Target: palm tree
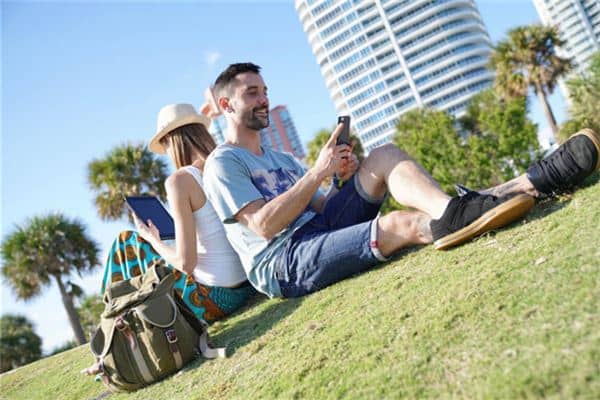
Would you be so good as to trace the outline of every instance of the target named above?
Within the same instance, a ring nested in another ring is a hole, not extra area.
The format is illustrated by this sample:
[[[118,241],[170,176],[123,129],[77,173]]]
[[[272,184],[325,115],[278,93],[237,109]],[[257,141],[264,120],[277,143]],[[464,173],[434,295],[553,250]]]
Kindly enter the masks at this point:
[[[490,66],[496,70],[495,88],[503,97],[510,98],[527,95],[528,90],[531,86],[539,99],[556,140],[558,137],[558,128],[553,113],[546,97],[553,92],[558,80],[569,72],[572,66],[571,60],[559,57],[556,53],[556,48],[566,44],[560,37],[557,28],[538,25],[530,25],[509,30],[507,39],[498,43],[494,48],[490,58]]]
[[[72,299],[81,294],[81,289],[69,280],[63,280],[74,272],[80,273],[89,271],[98,266],[98,246],[92,239],[87,236],[85,226],[77,220],[72,220],[59,213],[51,213],[50,215],[31,218],[24,226],[17,226],[14,232],[7,236],[3,241],[1,247],[1,254],[3,262],[1,273],[12,288],[18,299],[28,300],[39,295],[43,287],[50,284],[51,278],[55,280],[60,291],[63,303],[76,339],[82,345],[86,340]]]
[[[88,166],[88,182],[96,195],[94,200],[99,216],[105,220],[116,220],[129,214],[124,202],[123,195],[153,195],[165,200],[166,196],[164,182],[168,174],[166,163],[154,155],[142,144],[135,145],[126,144],[114,148],[102,159],[93,160]]]

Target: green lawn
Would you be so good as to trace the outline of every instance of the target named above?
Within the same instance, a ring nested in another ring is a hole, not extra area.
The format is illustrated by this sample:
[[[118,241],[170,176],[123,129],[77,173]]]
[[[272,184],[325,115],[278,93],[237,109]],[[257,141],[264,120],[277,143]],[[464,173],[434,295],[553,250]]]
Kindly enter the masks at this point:
[[[109,395],[110,399],[265,398],[499,398],[600,398],[600,177],[597,173],[585,187],[571,195],[540,203],[526,219],[496,233],[489,234],[459,248],[441,253],[428,247],[405,253],[386,265],[302,299],[284,300],[257,300],[253,306],[225,321],[210,327],[216,345],[227,345],[230,356],[223,360],[194,362],[177,375],[130,395]],[[80,399],[105,398],[106,389],[91,378],[79,375],[79,371],[94,361],[86,345],[2,375],[0,379],[2,399]]]

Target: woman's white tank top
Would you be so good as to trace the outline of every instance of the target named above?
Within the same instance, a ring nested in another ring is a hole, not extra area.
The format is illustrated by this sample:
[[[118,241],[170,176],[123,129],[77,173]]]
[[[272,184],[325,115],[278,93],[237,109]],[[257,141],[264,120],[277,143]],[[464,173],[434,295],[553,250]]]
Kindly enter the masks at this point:
[[[193,213],[195,219],[197,242],[197,264],[194,270],[193,275],[196,281],[206,285],[232,287],[244,282],[247,278],[238,256],[233,249],[226,237],[225,230],[212,205],[207,199],[205,205]],[[201,171],[197,168],[191,165],[182,168],[194,177],[200,187],[203,188],[203,181]]]

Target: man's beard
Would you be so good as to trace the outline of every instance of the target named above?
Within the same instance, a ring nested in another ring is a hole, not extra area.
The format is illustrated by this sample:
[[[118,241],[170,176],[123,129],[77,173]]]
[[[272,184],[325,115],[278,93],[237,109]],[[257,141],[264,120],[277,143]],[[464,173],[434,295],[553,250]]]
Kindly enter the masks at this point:
[[[266,121],[264,121],[255,115],[256,109],[254,109],[249,113],[247,115],[245,119],[244,117],[246,127],[253,130],[260,130],[269,126],[268,110],[267,109],[266,117]]]

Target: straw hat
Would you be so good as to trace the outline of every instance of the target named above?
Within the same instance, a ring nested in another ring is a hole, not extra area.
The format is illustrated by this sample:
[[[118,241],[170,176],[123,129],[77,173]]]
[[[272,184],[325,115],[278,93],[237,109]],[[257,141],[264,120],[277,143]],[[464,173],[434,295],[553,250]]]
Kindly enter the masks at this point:
[[[157,129],[155,134],[151,139],[148,146],[151,151],[156,153],[163,154],[165,153],[165,148],[160,144],[160,140],[171,131],[184,125],[195,123],[203,124],[207,128],[207,131],[211,121],[207,116],[198,113],[191,104],[179,103],[181,104],[171,104],[164,107],[159,111],[157,122]]]

